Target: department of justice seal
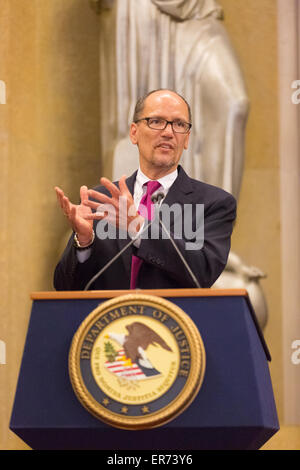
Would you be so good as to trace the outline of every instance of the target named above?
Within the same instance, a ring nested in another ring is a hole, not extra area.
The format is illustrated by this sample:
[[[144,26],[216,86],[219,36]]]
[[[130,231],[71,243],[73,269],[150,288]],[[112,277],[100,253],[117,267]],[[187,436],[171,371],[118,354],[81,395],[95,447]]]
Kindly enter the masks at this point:
[[[159,297],[141,294],[129,294],[106,301],[89,314],[74,335],[69,355],[69,374],[74,391],[82,405],[92,414],[106,423],[119,428],[132,430],[153,428],[164,424],[173,419],[186,409],[197,395],[203,381],[205,369],[205,349],[197,327],[188,315],[176,305]]]

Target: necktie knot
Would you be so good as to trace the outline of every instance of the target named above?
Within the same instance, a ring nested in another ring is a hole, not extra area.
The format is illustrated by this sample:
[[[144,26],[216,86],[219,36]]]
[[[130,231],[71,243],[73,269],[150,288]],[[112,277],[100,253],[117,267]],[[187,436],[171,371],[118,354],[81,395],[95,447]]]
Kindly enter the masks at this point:
[[[152,194],[162,185],[157,181],[149,180],[148,182],[143,185],[147,186],[147,190],[143,197],[142,197],[138,210],[139,214],[143,216],[145,218],[149,220],[152,220],[154,212],[154,205],[151,199]]]
[[[162,185],[157,181],[153,180],[150,180],[146,183],[147,187],[147,195],[152,196],[152,194]]]

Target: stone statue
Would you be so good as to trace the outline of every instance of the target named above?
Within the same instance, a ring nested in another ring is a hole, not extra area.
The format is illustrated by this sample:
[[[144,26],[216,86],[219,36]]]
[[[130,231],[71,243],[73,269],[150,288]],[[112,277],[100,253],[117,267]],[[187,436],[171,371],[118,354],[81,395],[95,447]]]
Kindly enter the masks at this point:
[[[188,150],[183,154],[181,163],[190,176],[221,187],[231,193],[238,199],[241,187],[244,161],[245,131],[249,107],[249,101],[238,60],[222,21],[223,12],[216,0],[129,0],[89,0],[100,15],[100,87],[102,164],[105,172],[116,180],[123,174],[129,175],[138,167],[138,150],[130,141],[128,134],[135,104],[138,98],[153,89],[162,88],[174,89],[185,97],[191,106],[193,127]],[[261,313],[261,326],[265,325],[267,316],[266,303],[258,283],[259,277],[234,254],[230,253],[227,268],[213,287],[247,287],[252,302]]]
[[[137,166],[137,151],[128,138],[128,131],[137,99],[148,91],[158,88],[171,88],[183,95],[191,105],[193,120],[193,129],[188,150],[183,155],[181,163],[190,176],[221,187],[238,197],[241,185],[244,157],[244,138],[248,109],[248,99],[240,67],[227,33],[221,20],[222,10],[215,0],[124,0],[118,0],[114,2],[105,0],[101,7],[111,8],[115,21],[115,90],[106,79],[108,86],[102,81],[106,95],[102,108],[105,113],[116,113],[115,120],[117,127],[115,136],[113,162],[113,179],[117,179],[123,174],[130,174]],[[101,55],[103,62],[99,70],[109,67],[107,55]],[[107,45],[106,28],[100,30],[104,33],[102,40]],[[107,108],[108,101],[115,104]],[[107,141],[107,135],[102,137]]]
[[[236,254],[231,251],[229,255],[228,262],[226,268],[215,283],[213,288],[232,289],[236,288],[239,289],[246,289],[247,291],[253,307],[259,324],[262,329],[266,326],[268,317],[268,309],[263,290],[259,282],[259,280],[266,277],[266,274],[262,272],[259,268],[252,266],[247,266]]]

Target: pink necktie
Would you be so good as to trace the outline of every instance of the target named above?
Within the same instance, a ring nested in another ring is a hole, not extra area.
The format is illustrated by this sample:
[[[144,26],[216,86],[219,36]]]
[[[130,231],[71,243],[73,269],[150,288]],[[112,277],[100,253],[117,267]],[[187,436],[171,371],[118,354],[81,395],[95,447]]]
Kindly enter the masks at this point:
[[[142,198],[138,209],[138,213],[149,220],[152,220],[154,213],[153,208],[154,210],[154,205],[151,199],[152,194],[161,186],[159,182],[151,180],[144,184],[147,185],[147,190]],[[130,289],[136,289],[136,283],[140,267],[141,267],[143,260],[139,258],[132,254],[131,276]]]

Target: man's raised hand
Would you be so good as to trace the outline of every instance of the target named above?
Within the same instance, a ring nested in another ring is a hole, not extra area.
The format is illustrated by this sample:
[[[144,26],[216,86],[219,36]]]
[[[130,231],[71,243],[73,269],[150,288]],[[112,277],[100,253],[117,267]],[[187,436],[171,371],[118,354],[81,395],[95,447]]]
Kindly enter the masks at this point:
[[[100,220],[104,218],[111,224],[127,231],[129,227],[133,227],[137,233],[145,220],[138,212],[134,204],[133,198],[126,184],[126,177],[124,174],[119,181],[119,188],[107,178],[103,177],[100,180],[101,184],[110,192],[111,196],[109,196],[94,190],[88,190],[88,195],[98,202],[90,201],[87,197],[83,204],[96,211],[87,216],[88,219],[95,220]]]
[[[58,202],[64,214],[67,218],[73,230],[77,234],[77,238],[81,246],[88,245],[91,241],[93,237],[93,221],[89,217],[92,212],[90,208],[85,204],[88,199],[88,188],[85,186],[81,186],[80,191],[80,199],[81,201],[79,205],[76,205],[70,202],[69,198],[64,194],[63,190],[58,187],[55,187]]]

